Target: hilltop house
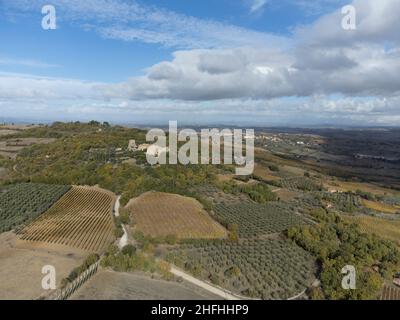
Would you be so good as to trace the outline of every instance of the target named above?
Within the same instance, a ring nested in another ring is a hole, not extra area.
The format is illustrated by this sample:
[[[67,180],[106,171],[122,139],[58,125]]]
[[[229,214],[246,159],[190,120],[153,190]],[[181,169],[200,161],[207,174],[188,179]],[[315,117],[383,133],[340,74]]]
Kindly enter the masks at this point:
[[[163,147],[155,145],[152,145],[147,148],[147,154],[156,157],[160,156],[162,153],[166,153],[169,152],[169,148],[167,147]]]
[[[148,144],[140,144],[137,149],[137,150],[141,151],[145,151],[152,145]]]
[[[138,149],[137,144],[136,146],[136,141],[134,140],[129,140],[128,149],[128,151],[137,151]]]

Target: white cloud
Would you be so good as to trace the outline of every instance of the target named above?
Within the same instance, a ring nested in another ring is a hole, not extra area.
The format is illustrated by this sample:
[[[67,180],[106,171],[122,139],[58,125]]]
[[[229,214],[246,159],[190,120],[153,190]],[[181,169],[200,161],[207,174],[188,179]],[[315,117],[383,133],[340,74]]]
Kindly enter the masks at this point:
[[[126,100],[117,98],[108,100],[68,97],[61,99],[36,99],[34,104],[31,99],[7,99],[3,102],[0,97],[2,116],[18,116],[27,119],[36,119],[40,121],[53,119],[64,120],[89,120],[94,118],[99,120],[141,124],[142,123],[159,123],[164,125],[170,120],[178,120],[180,124],[226,123],[230,125],[237,124],[245,125],[249,124],[256,125],[303,125],[318,124],[347,125],[351,124],[368,125],[398,125],[400,117],[399,105],[400,101],[400,96],[395,96],[388,98],[377,98],[372,97],[358,98],[323,96],[313,96],[300,99],[279,98],[266,100],[262,99],[227,99],[216,101],[189,101],[162,99],[139,101]]]
[[[331,11],[349,3],[352,1],[346,0],[315,0],[309,1],[311,0],[275,0],[282,5],[292,4],[300,8],[304,12],[309,15],[320,15]]]
[[[343,46],[352,47],[361,42],[368,42],[384,44],[386,42],[393,42],[400,45],[400,34],[398,31],[400,27],[400,21],[398,18],[398,12],[400,12],[400,1],[396,0],[354,0],[351,4],[355,7],[356,11],[357,25],[357,29],[353,31],[349,31],[343,30],[341,23],[343,16],[340,9],[330,14],[323,16],[311,25],[306,26],[297,29],[296,36],[306,43],[322,45],[329,47],[336,46]]]
[[[251,5],[250,10],[253,14],[254,13],[260,10],[266,5],[267,1],[268,0],[253,0]]]
[[[353,122],[393,124],[400,118],[400,35],[400,21],[397,17],[400,7],[399,0],[354,0],[358,21],[357,30],[349,32],[342,29],[340,10],[324,16],[310,25],[297,29],[291,40],[212,21],[207,21],[137,4],[133,2],[125,3],[116,0],[60,1],[71,20],[81,24],[95,20],[101,22],[93,28],[103,36],[128,41],[141,41],[186,49],[176,51],[171,61],[162,61],[148,68],[144,76],[135,77],[125,82],[116,84],[90,83],[78,80],[43,78],[0,74],[0,100],[10,107],[12,102],[23,103],[24,99],[40,100],[44,105],[49,104],[46,99],[73,112],[95,112],[115,116],[115,109],[121,115],[166,118],[173,116],[197,119],[208,117],[214,120],[225,117],[239,119],[286,119],[294,121],[322,121]],[[16,0],[17,4],[25,3],[29,6],[30,1]]]
[[[27,100],[35,101],[36,100],[78,99],[85,98],[102,98],[102,94],[96,90],[96,87],[103,84],[84,81],[75,79],[71,79],[48,77],[43,77],[25,74],[10,73],[0,72],[0,99],[12,101]]]
[[[117,39],[127,41],[138,41],[182,49],[203,48],[220,48],[244,46],[265,46],[269,47],[287,45],[287,38],[212,20],[198,18],[144,4],[140,4],[133,0],[128,2],[120,0],[53,0],[52,4],[61,11],[63,15],[58,15],[58,23],[61,27],[63,23],[75,23],[86,29],[93,29],[106,38]],[[46,0],[6,0],[5,5],[8,11],[29,12],[37,10],[49,1]]]
[[[16,65],[29,67],[38,68],[49,68],[60,67],[59,65],[46,63],[45,62],[29,59],[13,59],[4,57],[0,57],[0,65],[12,66],[16,66]]]
[[[352,48],[332,48],[316,47],[312,49],[302,47],[290,52],[279,50],[244,48],[217,50],[192,50],[175,52],[173,61],[164,61],[149,68],[145,76],[136,77],[124,83],[104,86],[103,91],[111,97],[121,96],[125,98],[142,100],[149,99],[212,100],[235,98],[247,98],[264,99],[289,96],[309,96],[317,94],[344,94],[352,96],[368,96],[375,95],[382,96],[400,93],[400,53],[396,51],[386,52],[379,46],[359,46]]]

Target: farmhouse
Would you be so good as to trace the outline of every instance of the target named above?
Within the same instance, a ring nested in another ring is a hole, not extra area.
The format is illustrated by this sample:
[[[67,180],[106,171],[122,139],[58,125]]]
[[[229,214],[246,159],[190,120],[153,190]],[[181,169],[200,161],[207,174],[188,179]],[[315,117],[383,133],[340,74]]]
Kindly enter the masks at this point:
[[[150,147],[150,144],[141,144],[139,145],[137,150],[141,151],[145,151],[149,148],[147,147]]]
[[[202,129],[200,137],[201,152],[199,152],[199,138],[197,132],[191,129],[186,129],[182,130],[178,133],[177,121],[170,121],[169,125],[168,146],[169,150],[167,149],[167,138],[165,132],[160,129],[153,129],[148,132],[146,136],[146,141],[156,141],[154,149],[147,153],[147,160],[150,165],[162,164],[166,164],[167,159],[170,165],[179,163],[184,164],[198,164],[199,156],[203,164],[209,164],[210,160],[210,138],[212,143],[211,154],[211,163],[216,164],[221,164],[221,139],[223,140],[224,152],[224,164],[232,164],[232,155],[234,153],[236,164],[245,167],[236,168],[236,175],[248,175],[252,173],[254,168],[254,139],[248,137],[254,137],[254,130],[246,129],[245,150],[247,156],[240,156],[239,153],[243,155],[243,130],[239,129],[230,130],[226,129],[221,130],[215,129]],[[178,152],[178,142],[187,142],[180,147]],[[168,159],[164,155],[166,150],[170,152]]]
[[[136,141],[132,139],[133,140],[129,140],[128,149],[128,151],[136,151],[138,150],[138,146],[136,145]]]
[[[152,145],[148,147],[147,150],[146,154],[149,155],[156,157],[158,157],[164,153],[166,153],[170,150],[169,149],[168,147],[163,147],[156,145]]]

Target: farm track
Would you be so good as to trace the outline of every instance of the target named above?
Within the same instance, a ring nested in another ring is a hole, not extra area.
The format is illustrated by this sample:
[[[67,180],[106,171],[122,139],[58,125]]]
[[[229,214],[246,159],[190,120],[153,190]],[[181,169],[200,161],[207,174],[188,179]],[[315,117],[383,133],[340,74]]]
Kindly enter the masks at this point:
[[[58,244],[72,247],[88,251],[98,252],[104,249],[113,239],[113,224],[112,213],[114,202],[114,196],[110,193],[100,189],[84,187],[73,187],[70,191],[65,194],[59,201],[46,212],[22,230],[19,234],[21,240],[32,242],[42,242],[52,244]]]

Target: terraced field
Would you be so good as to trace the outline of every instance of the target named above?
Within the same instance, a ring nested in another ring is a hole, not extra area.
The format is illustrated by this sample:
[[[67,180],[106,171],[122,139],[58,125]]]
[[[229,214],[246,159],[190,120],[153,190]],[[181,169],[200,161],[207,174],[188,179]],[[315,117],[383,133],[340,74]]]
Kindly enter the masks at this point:
[[[136,229],[151,237],[160,237],[173,235],[180,239],[191,239],[196,238],[207,239],[224,238],[226,235],[226,230],[211,218],[198,201],[194,199],[174,194],[155,192],[150,192],[144,194],[137,198],[130,201],[127,207],[130,213],[132,214]]]
[[[70,186],[40,184],[24,183],[11,185],[0,190],[0,233],[11,230],[21,224],[30,222],[48,209],[70,189]]]
[[[112,212],[115,199],[113,194],[102,189],[85,187],[74,187],[68,192],[47,211],[19,232],[20,239],[25,242],[32,243],[52,244],[66,246],[93,252],[98,252],[106,248],[114,239],[113,232],[114,226]]]

